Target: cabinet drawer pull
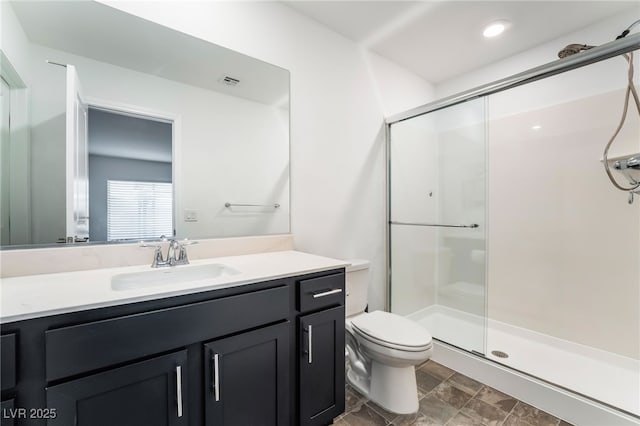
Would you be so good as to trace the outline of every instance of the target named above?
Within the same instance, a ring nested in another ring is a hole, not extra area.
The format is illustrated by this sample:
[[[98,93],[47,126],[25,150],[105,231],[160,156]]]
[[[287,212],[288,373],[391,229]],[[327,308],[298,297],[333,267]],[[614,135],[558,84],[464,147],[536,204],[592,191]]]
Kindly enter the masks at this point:
[[[311,364],[312,364],[313,360],[312,355],[312,339],[313,341],[312,332],[312,325],[308,325],[308,363]]]
[[[220,400],[219,377],[219,354],[214,353],[212,360],[213,360],[213,376],[212,380],[213,384],[214,398],[215,402]]]
[[[321,292],[319,293],[315,293],[312,295],[314,299],[331,295],[341,293],[342,291],[341,287],[336,289]]]
[[[177,384],[176,388],[177,396],[177,417],[180,418],[183,416],[183,412],[182,389],[182,377],[181,366],[179,365],[177,366],[176,367],[176,376]]]

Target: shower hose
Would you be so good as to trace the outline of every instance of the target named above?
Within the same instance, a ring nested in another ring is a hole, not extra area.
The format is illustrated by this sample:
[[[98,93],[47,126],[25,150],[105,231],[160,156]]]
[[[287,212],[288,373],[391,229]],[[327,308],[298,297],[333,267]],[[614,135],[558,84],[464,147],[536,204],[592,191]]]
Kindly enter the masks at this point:
[[[608,177],[613,185],[619,189],[630,193],[629,203],[633,203],[633,194],[640,191],[640,181],[636,181],[635,179],[631,179],[631,186],[625,186],[618,183],[613,176],[608,160],[608,153],[610,148],[624,125],[628,110],[629,98],[633,97],[634,102],[639,115],[640,115],[640,100],[633,81],[634,70],[633,57],[633,52],[622,55],[628,63],[627,86],[625,92],[623,112],[619,123],[614,133],[604,148],[603,157],[604,167]],[[640,24],[640,20],[637,20],[626,29],[618,38],[618,39],[626,36],[634,26]]]

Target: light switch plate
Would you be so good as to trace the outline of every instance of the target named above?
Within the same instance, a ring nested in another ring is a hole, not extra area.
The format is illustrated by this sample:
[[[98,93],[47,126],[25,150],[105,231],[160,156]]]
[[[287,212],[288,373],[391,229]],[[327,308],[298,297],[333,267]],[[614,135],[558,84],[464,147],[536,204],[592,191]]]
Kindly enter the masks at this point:
[[[197,210],[184,210],[184,221],[187,222],[197,222],[198,220]]]

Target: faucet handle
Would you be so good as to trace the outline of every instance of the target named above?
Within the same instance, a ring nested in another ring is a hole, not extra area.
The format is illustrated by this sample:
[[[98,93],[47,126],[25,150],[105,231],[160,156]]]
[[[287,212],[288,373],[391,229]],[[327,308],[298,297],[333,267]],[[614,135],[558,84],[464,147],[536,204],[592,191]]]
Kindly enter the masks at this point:
[[[149,248],[160,249],[162,245],[158,244],[151,244],[145,241],[141,240],[140,242],[139,240],[139,247],[144,248]]]
[[[158,244],[150,244],[144,241],[140,241],[139,247],[146,248],[152,248],[155,250],[151,267],[156,268],[164,264],[165,262],[162,253],[162,246]]]
[[[163,247],[159,244],[149,244],[148,242],[144,241],[140,241],[140,245],[137,247],[147,248],[151,248],[156,250],[157,251],[161,250],[162,248]]]
[[[195,241],[191,241],[186,238],[182,241],[178,242],[178,256],[176,260],[179,264],[189,264],[189,263],[186,246],[196,244],[199,242]]]

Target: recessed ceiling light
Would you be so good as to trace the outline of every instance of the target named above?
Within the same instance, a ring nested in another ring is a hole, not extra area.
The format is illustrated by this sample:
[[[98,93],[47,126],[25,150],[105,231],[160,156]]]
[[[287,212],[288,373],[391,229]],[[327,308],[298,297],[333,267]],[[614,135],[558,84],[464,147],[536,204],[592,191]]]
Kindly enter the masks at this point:
[[[530,128],[533,130],[540,130],[542,126],[538,125],[534,125]]]
[[[508,28],[508,22],[503,20],[493,22],[486,26],[483,32],[484,37],[489,38],[495,37],[499,35],[504,32],[504,30]]]

